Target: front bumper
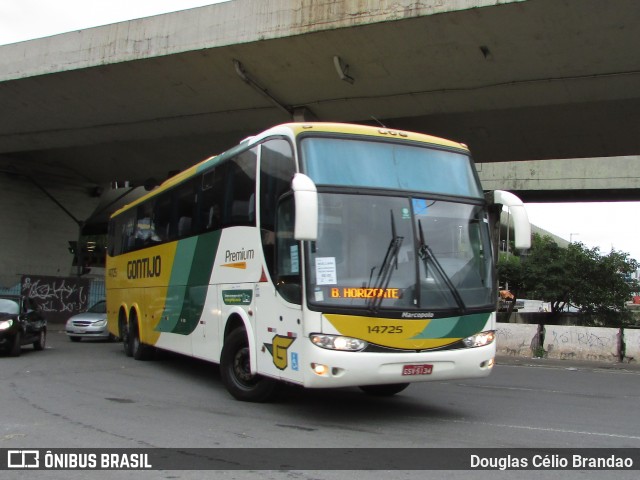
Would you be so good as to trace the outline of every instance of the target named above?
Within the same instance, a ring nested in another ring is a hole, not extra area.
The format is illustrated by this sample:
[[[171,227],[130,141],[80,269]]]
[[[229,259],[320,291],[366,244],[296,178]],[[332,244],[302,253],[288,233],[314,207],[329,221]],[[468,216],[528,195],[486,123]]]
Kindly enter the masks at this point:
[[[342,352],[319,348],[309,343],[305,357],[309,359],[304,365],[300,365],[304,375],[304,386],[310,388],[328,388],[367,385],[375,385],[475,378],[486,377],[492,372],[496,350],[495,342],[483,347],[436,351],[396,353]],[[327,367],[325,374],[319,375],[314,372],[314,366],[319,364]],[[402,375],[408,370],[421,373],[413,375]],[[412,369],[404,367],[412,365],[421,367]],[[427,365],[431,368],[421,368]]]
[[[91,326],[81,326],[67,325],[65,329],[66,333],[69,337],[88,338],[103,339],[107,339],[111,336],[106,326],[99,327]]]

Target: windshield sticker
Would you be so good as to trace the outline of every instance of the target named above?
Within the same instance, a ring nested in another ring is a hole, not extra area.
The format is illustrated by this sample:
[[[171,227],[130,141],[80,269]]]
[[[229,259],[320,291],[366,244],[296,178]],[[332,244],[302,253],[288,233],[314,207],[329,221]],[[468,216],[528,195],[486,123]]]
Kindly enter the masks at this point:
[[[324,292],[321,290],[316,290],[314,293],[316,302],[323,302],[324,300]]]
[[[292,245],[290,248],[290,256],[291,274],[298,274],[299,272],[299,260],[298,245],[296,244],[297,245]]]
[[[337,279],[336,264],[335,257],[316,257],[316,285],[333,285],[337,284]]]
[[[428,207],[427,202],[425,199],[415,199],[415,197],[412,201],[413,210],[415,215],[426,215]]]
[[[409,209],[405,207],[406,208],[402,208],[401,212],[402,218],[403,220],[407,220],[411,218],[410,211]]]

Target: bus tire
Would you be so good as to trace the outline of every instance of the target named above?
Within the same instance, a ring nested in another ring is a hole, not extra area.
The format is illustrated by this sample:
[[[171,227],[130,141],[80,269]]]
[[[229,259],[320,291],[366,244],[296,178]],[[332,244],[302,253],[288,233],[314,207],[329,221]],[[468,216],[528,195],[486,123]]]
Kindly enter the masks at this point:
[[[133,355],[132,343],[131,338],[129,326],[125,320],[121,318],[119,324],[119,334],[121,338],[124,352],[127,357],[132,357]]]
[[[407,388],[411,384],[407,383],[401,383],[397,384],[372,385],[362,386],[359,387],[362,391],[368,395],[381,397],[392,396],[402,391]]]
[[[130,323],[129,339],[131,346],[130,346],[133,358],[136,360],[140,360],[142,361],[149,360],[153,357],[154,349],[152,346],[145,344],[140,341],[139,328],[137,320],[133,317]]]
[[[231,332],[225,341],[221,354],[220,363],[220,373],[222,382],[233,397],[238,400],[252,402],[265,402],[274,397],[278,385],[277,381],[258,375],[252,375],[250,371],[250,356],[248,339],[244,328],[237,328]]]

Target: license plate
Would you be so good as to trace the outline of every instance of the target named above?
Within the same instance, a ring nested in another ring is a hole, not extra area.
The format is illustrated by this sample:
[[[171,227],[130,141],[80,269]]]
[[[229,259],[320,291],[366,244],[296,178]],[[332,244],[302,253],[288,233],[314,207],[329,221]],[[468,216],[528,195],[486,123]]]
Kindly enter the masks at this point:
[[[433,369],[433,365],[427,364],[419,364],[415,365],[403,365],[402,376],[421,375],[430,375]]]

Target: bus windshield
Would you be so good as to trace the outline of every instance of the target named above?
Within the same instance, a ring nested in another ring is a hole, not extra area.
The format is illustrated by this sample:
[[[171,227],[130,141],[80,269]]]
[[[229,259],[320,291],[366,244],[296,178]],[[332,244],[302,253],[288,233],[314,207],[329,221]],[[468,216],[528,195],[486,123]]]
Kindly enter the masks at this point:
[[[477,198],[483,198],[483,192],[469,156],[465,153],[433,148],[426,145],[360,140],[352,138],[306,137],[301,142],[301,156],[304,172],[318,185],[331,185],[365,187],[410,191],[418,191]]]
[[[307,268],[309,281],[307,288],[309,306],[324,311],[347,309],[365,309],[370,312],[397,310],[399,315],[410,317],[417,311],[438,312],[434,316],[492,310],[495,306],[489,226],[484,208],[480,205],[405,196],[385,196],[344,193],[320,193],[319,198],[319,228],[317,241],[310,243]]]

